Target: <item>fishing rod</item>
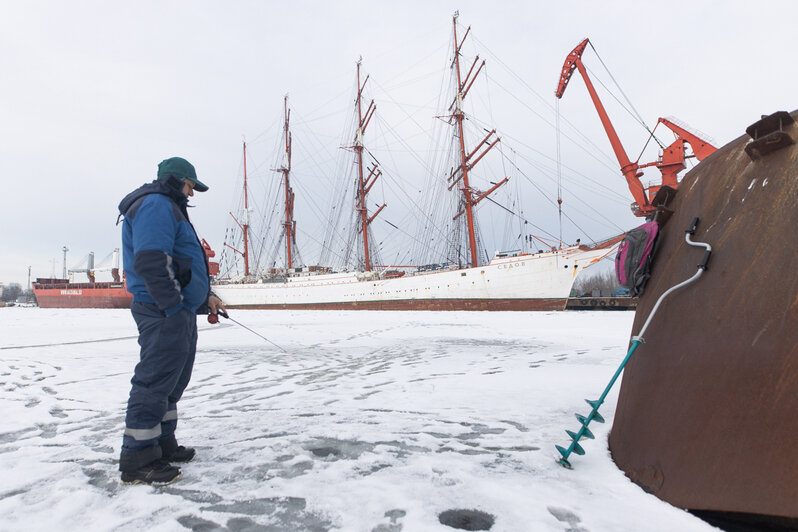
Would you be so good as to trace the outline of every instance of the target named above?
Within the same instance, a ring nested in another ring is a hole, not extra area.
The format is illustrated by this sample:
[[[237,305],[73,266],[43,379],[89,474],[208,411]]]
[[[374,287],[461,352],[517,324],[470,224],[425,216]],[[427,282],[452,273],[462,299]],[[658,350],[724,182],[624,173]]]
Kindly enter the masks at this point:
[[[220,315],[225,318],[256,335],[276,347],[282,351],[286,354],[291,354],[283,348],[256,331],[234,319],[229,317],[229,316],[225,311],[220,309],[217,314],[209,314],[208,319],[209,323],[214,324],[219,322],[218,315]]]

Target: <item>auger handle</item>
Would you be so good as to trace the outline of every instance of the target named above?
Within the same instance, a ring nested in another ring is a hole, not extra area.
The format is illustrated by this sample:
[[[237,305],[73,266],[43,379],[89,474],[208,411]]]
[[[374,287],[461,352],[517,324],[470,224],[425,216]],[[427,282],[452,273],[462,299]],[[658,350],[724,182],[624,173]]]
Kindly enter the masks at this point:
[[[711,254],[711,249],[707,249],[705,252],[701,262],[698,266],[699,269],[706,270],[708,269],[708,264]]]
[[[696,216],[692,221],[690,227],[685,231],[687,234],[694,235],[696,231],[698,223],[699,223],[700,219]]]

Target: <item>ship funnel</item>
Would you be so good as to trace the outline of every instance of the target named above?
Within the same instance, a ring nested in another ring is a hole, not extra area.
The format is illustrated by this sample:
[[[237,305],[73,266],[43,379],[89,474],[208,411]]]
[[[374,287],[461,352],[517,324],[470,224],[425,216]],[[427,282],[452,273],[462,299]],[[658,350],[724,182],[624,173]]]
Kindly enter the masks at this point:
[[[89,282],[93,283],[95,279],[94,268],[94,252],[90,252],[88,256],[87,263],[86,272]]]
[[[117,283],[121,282],[119,273],[120,257],[120,249],[116,247],[113,251],[112,260],[112,268],[111,272],[112,276],[114,282]]]

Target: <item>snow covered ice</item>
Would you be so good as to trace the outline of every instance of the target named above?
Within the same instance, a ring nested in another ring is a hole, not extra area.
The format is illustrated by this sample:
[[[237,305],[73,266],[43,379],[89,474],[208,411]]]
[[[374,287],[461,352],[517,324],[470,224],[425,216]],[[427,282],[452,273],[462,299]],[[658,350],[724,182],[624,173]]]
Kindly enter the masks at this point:
[[[129,382],[138,357],[135,324],[127,310],[0,308],[0,530],[332,530],[382,532],[454,530],[438,518],[451,510],[475,510],[493,520],[492,531],[705,531],[713,528],[684,511],[664,503],[630,482],[611,460],[607,445],[619,384],[600,411],[608,424],[590,424],[597,439],[584,442],[586,456],[574,456],[570,472],[557,464],[555,445],[569,443],[564,429],[579,429],[573,413],[588,413],[584,398],[597,398],[625,354],[633,317],[631,312],[488,313],[430,312],[232,311],[230,315],[284,348],[289,355],[229,321],[213,326],[200,317],[199,345],[192,381],[179,405],[178,442],[197,448],[197,459],[182,466],[183,479],[164,488],[121,485],[117,468]]]

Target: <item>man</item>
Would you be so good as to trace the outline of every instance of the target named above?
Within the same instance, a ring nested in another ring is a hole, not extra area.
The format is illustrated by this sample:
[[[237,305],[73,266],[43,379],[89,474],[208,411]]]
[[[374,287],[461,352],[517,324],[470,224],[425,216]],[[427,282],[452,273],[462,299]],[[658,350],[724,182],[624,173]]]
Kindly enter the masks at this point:
[[[173,157],[158,164],[157,180],[144,185],[127,195],[118,206],[124,220],[122,233],[124,265],[128,291],[134,295],[131,310],[139,331],[140,360],[135,369],[128,404],[119,468],[123,483],[167,484],[180,479],[180,469],[171,464],[188,462],[194,458],[195,450],[177,444],[175,433],[177,422],[177,404],[190,379],[196,350],[197,334],[196,314],[225,310],[221,300],[210,291],[207,258],[187,214],[188,199],[196,192],[208,191],[208,187],[197,179],[195,168],[183,158]]]

